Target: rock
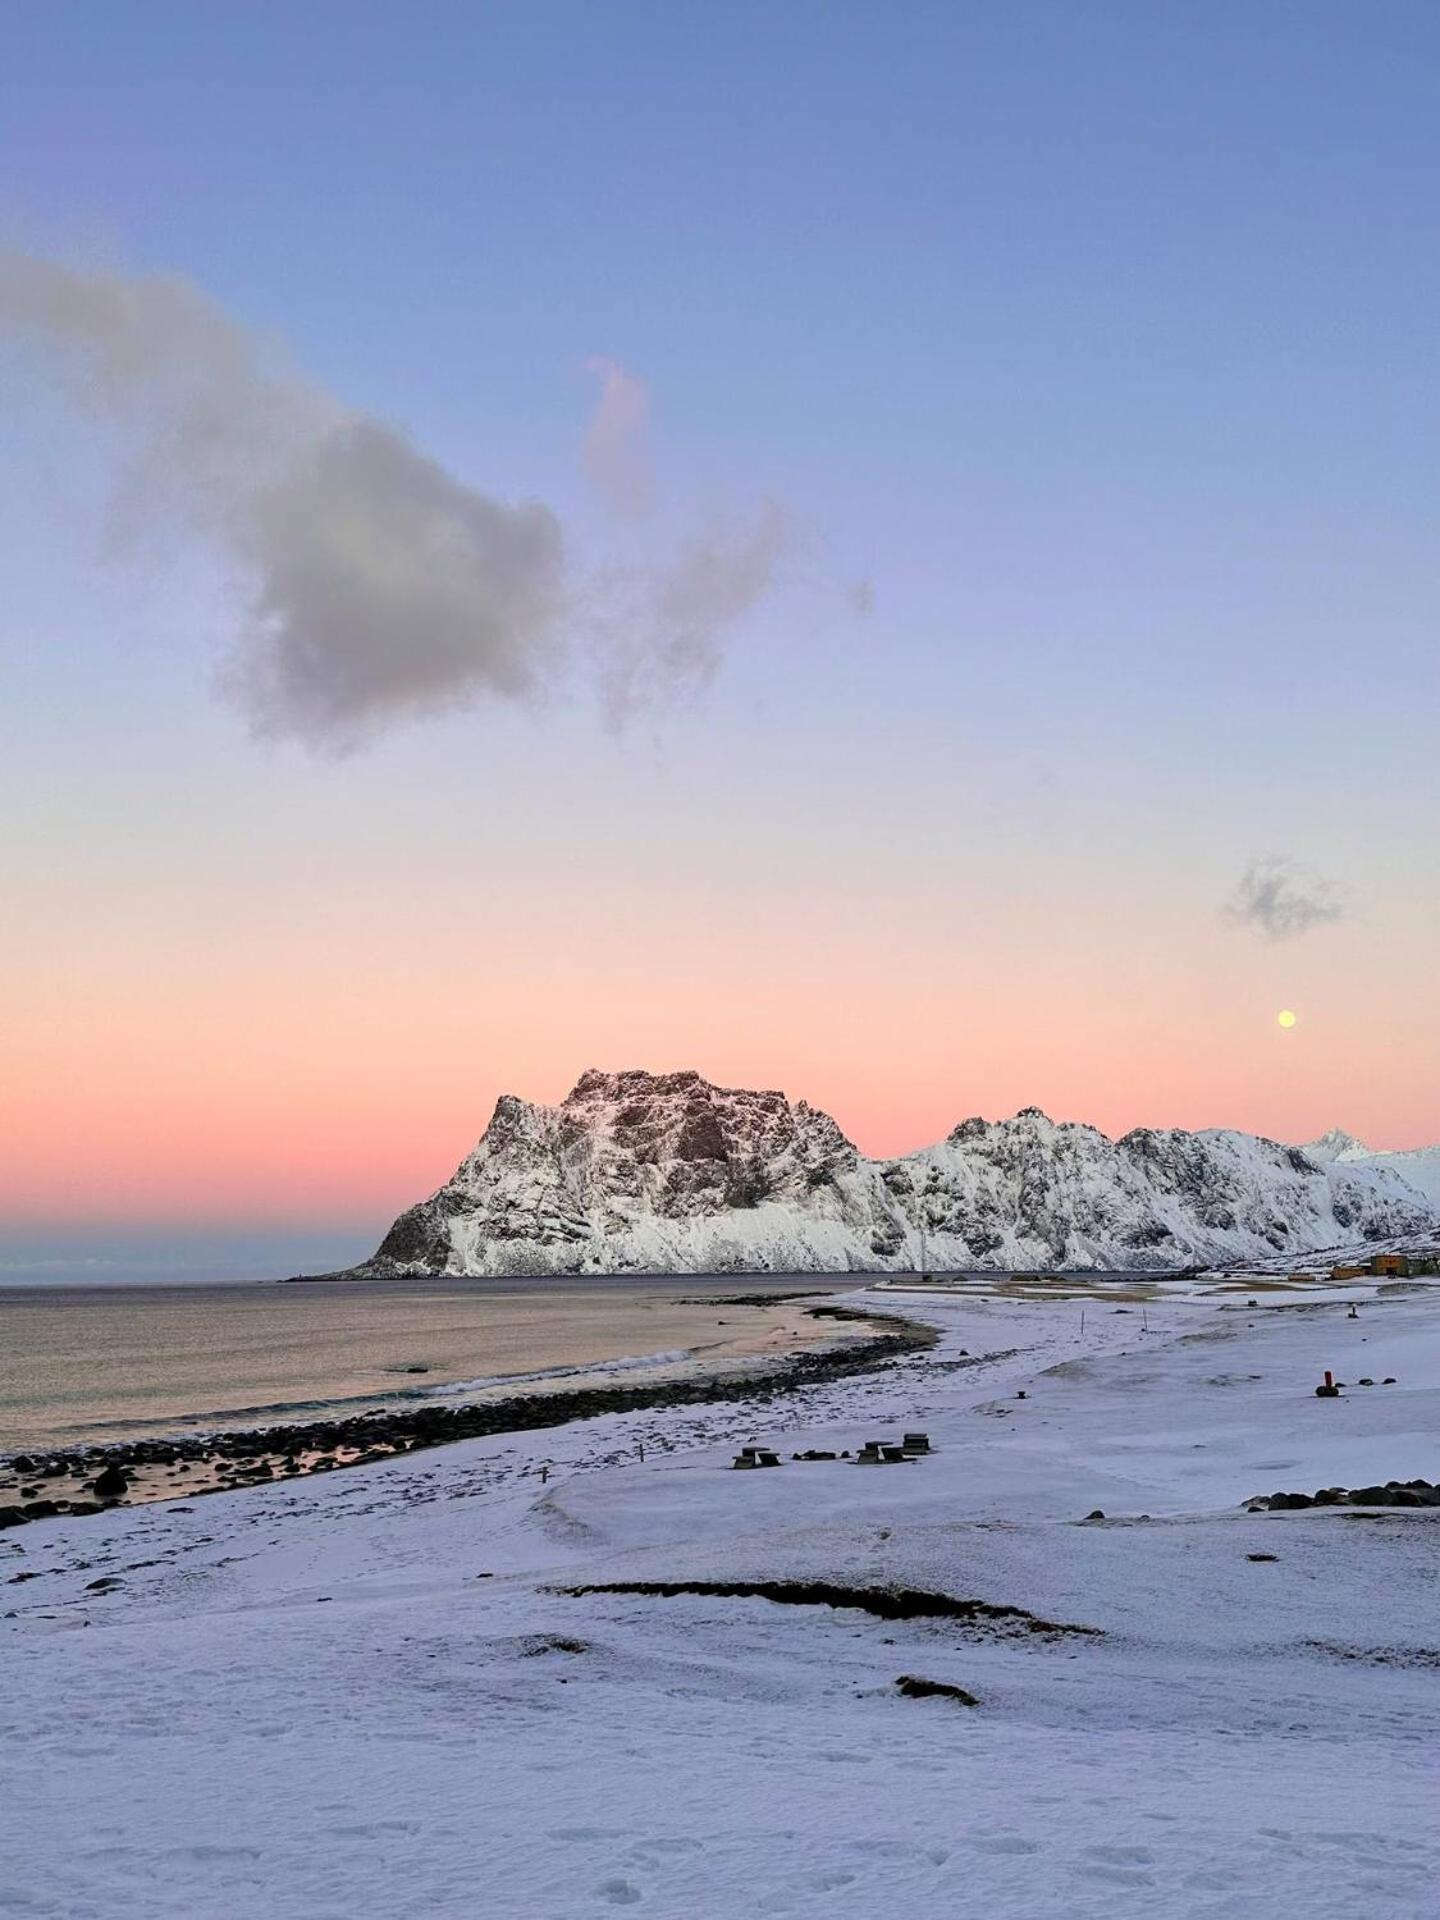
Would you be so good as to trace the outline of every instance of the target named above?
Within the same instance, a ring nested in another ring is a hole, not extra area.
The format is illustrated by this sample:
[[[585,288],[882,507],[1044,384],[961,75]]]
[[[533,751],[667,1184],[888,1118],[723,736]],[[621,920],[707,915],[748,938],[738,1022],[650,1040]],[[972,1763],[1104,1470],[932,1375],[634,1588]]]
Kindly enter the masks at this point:
[[[6,1529],[24,1524],[29,1517],[18,1504],[14,1504],[0,1505],[0,1529]]]
[[[1106,1515],[1104,1511],[1099,1509],[1094,1509],[1085,1518],[1092,1521],[1105,1519]]]
[[[1259,1563],[1273,1563],[1278,1560],[1278,1556],[1272,1553],[1264,1552],[1252,1552],[1245,1555],[1248,1561]]]
[[[914,1699],[935,1697],[948,1699],[968,1708],[980,1705],[978,1698],[961,1687],[912,1675],[901,1675],[894,1683],[899,1692],[905,1697]]]
[[[93,1482],[93,1491],[102,1500],[120,1499],[128,1490],[130,1483],[129,1477],[116,1462],[112,1461],[102,1469]]]
[[[36,1520],[56,1516],[60,1509],[54,1500],[46,1498],[40,1498],[24,1501],[22,1509],[26,1520]]]

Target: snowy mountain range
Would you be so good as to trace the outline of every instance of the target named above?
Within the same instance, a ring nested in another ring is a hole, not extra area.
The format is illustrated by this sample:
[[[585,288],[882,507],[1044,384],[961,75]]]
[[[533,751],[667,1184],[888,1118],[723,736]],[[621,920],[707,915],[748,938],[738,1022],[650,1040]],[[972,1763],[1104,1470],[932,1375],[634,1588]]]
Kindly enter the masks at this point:
[[[1440,1199],[1420,1191],[1391,1163],[1407,1156],[1304,1150],[1229,1130],[1138,1129],[1115,1141],[1088,1125],[1053,1121],[1033,1107],[1003,1121],[963,1120],[938,1144],[889,1160],[863,1158],[829,1115],[779,1092],[717,1088],[693,1071],[660,1074],[588,1071],[557,1107],[503,1095],[481,1140],[444,1187],[400,1216],[358,1276],[654,1272],[826,1272],[977,1268],[1160,1269],[1308,1252],[1424,1231],[1440,1224]]]
[[[1309,1158],[1322,1163],[1390,1170],[1398,1174],[1440,1210],[1440,1146],[1410,1149],[1374,1151],[1350,1134],[1335,1126],[1303,1149]]]

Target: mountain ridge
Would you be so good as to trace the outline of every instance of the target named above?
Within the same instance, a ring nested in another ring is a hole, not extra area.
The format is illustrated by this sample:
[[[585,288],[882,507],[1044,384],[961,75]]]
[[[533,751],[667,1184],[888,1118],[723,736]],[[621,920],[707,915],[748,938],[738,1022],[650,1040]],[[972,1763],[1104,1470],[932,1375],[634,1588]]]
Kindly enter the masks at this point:
[[[1332,1127],[1303,1149],[1311,1158],[1356,1167],[1386,1168],[1397,1174],[1435,1206],[1440,1209],[1440,1146],[1375,1150],[1339,1127]]]
[[[938,1268],[1055,1266],[1077,1270],[1160,1270],[1388,1239],[1440,1225],[1440,1208],[1390,1168],[1312,1157],[1300,1148],[1227,1129],[1135,1128],[1116,1141],[1084,1123],[1054,1120],[1032,1106],[1001,1122],[967,1117],[938,1142],[886,1160],[863,1156],[830,1115],[780,1091],[717,1087],[695,1071],[588,1070],[555,1107],[501,1095],[486,1130],[449,1181],[398,1217],[374,1255],[351,1271],[358,1277],[634,1272],[882,1272],[914,1269],[924,1255]]]

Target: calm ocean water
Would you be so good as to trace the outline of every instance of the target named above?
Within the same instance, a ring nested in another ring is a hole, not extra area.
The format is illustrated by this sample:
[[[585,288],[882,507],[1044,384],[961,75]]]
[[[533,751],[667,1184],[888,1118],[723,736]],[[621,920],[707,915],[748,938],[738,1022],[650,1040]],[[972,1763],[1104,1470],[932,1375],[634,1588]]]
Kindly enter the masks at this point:
[[[0,1450],[125,1438],[183,1428],[211,1428],[402,1402],[447,1386],[724,1346],[746,1331],[745,1309],[712,1304],[720,1297],[843,1288],[843,1276],[612,1277],[259,1285],[215,1284],[0,1288]]]

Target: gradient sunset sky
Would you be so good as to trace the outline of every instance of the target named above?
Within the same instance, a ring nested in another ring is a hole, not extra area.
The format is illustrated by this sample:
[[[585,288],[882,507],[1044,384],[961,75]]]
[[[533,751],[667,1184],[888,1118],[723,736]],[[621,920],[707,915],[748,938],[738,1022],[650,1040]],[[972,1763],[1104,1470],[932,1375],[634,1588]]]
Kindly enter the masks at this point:
[[[589,1066],[695,1067],[722,1084],[777,1086],[827,1109],[864,1150],[896,1152],[1028,1104],[1103,1127],[1231,1125],[1301,1141],[1338,1122],[1381,1148],[1440,1140],[1440,377],[1440,15],[1432,4],[603,4],[232,7],[110,2],[11,9],[0,55],[0,251],[109,288],[179,278],[210,317],[488,502],[537,503],[563,534],[566,607],[525,654],[517,690],[487,671],[411,698],[412,628],[372,635],[356,725],[244,693],[245,553],[187,506],[187,471],[135,491],[132,432],[57,370],[55,343],[0,321],[1,803],[0,1264],[124,1242],[201,1257],[245,1234],[345,1256],[454,1168],[504,1090],[553,1101]]]

